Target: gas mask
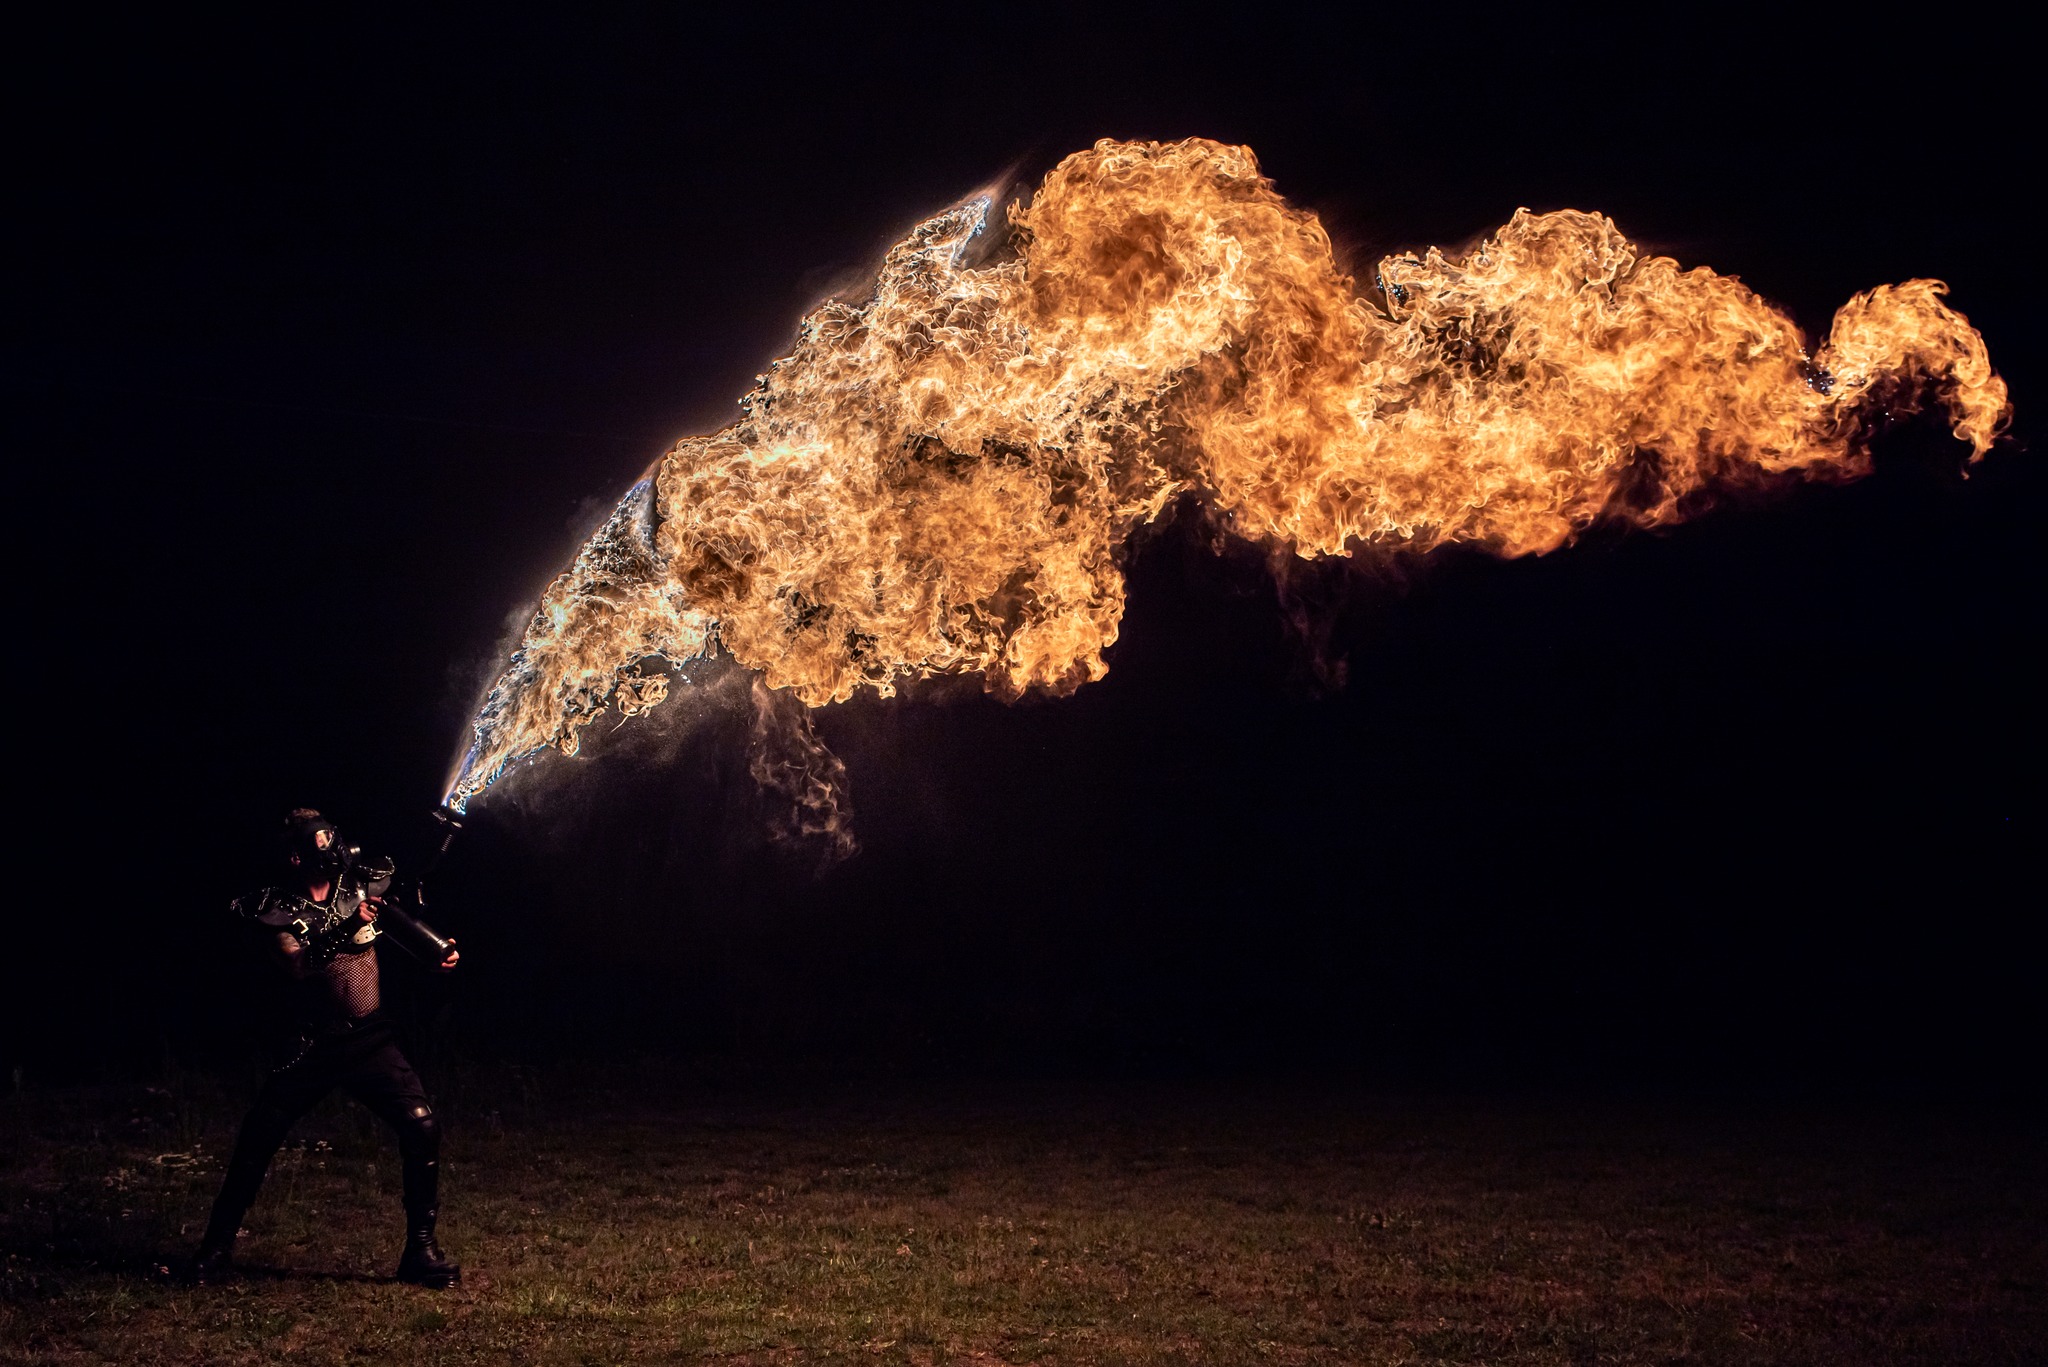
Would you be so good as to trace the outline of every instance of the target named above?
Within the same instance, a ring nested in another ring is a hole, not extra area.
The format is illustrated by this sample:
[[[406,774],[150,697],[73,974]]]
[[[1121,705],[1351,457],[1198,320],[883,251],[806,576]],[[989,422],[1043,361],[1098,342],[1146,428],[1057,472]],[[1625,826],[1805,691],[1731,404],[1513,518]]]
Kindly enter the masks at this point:
[[[315,882],[332,882],[348,867],[352,852],[337,829],[322,817],[312,816],[296,822],[288,836],[287,853],[295,861],[298,872]]]

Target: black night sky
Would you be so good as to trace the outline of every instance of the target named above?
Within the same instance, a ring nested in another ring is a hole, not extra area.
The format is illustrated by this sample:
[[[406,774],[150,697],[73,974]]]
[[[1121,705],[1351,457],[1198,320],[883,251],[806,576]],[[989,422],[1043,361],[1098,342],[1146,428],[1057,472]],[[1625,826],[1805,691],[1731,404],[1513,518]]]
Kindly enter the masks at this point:
[[[5,1063],[58,1079],[234,1054],[250,1021],[222,951],[228,898],[263,880],[276,815],[310,801],[367,845],[415,858],[472,704],[514,623],[602,512],[675,437],[719,427],[813,302],[859,276],[908,223],[1007,171],[1022,185],[1101,136],[1246,142],[1290,200],[1318,210],[1354,270],[1396,250],[1471,242],[1519,207],[1601,209],[1649,247],[1741,277],[1817,335],[1855,290],[1922,275],[1945,278],[2014,389],[2013,434],[1964,479],[1963,448],[1927,419],[1888,431],[1867,482],[1745,496],[1674,532],[1608,534],[1536,561],[1457,553],[1304,570],[1280,594],[1255,548],[1217,554],[1184,514],[1133,546],[1131,607],[1106,680],[1068,699],[1002,707],[965,681],[825,710],[816,725],[847,765],[863,853],[824,876],[764,835],[734,713],[682,735],[657,714],[485,797],[432,895],[467,960],[444,1000],[414,1003],[460,1048],[505,1058],[614,1050],[832,1072],[1344,1074],[1391,1086],[2030,1094],[2042,1032],[2040,823],[2042,587],[2038,232],[2027,209],[2034,82],[2013,38],[1946,4],[1901,29],[1875,17],[1494,22],[1431,8],[1346,12],[966,8],[546,21],[492,17],[82,20],[22,44],[8,408],[16,415],[19,753]]]

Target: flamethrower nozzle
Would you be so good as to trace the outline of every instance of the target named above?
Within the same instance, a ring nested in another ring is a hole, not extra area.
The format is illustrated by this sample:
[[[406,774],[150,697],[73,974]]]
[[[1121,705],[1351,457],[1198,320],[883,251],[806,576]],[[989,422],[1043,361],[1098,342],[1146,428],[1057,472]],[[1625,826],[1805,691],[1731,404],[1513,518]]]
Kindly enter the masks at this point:
[[[464,825],[464,820],[445,803],[436,807],[431,815],[441,830],[437,846],[421,871],[421,878],[438,866]]]

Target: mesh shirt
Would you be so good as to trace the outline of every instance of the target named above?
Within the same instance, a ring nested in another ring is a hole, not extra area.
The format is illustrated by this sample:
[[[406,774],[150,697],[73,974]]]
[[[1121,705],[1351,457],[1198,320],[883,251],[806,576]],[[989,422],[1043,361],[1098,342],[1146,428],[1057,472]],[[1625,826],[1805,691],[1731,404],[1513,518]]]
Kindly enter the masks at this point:
[[[377,1010],[381,1002],[379,967],[374,949],[338,954],[323,964],[311,965],[301,956],[295,984],[295,995],[302,1023],[315,1028],[363,1019]],[[288,933],[279,933],[280,950],[289,953],[298,948],[298,941]]]

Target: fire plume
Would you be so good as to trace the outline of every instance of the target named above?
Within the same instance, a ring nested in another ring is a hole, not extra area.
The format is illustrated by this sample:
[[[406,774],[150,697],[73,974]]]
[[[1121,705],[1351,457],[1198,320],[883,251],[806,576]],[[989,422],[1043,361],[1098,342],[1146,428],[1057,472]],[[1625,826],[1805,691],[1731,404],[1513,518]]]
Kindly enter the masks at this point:
[[[722,431],[681,441],[661,458],[544,594],[517,650],[484,702],[448,800],[460,808],[513,761],[550,746],[574,754],[581,728],[609,705],[630,716],[660,703],[670,680],[652,663],[689,661],[716,646],[810,707],[921,676],[977,672],[995,695],[1070,691],[1101,676],[1125,606],[1121,548],[1180,495],[1199,496],[1230,532],[1315,558],[1372,546],[1473,542],[1510,557],[1554,550],[1601,518],[1652,526],[1682,519],[1712,490],[1783,475],[1842,480],[1865,470],[1868,414],[1938,400],[1975,461],[1991,446],[2010,410],[1981,338],[1929,279],[1870,289],[1839,310],[1826,344],[1810,356],[1795,325],[1735,279],[1642,252],[1598,213],[1522,211],[1468,253],[1392,256],[1363,291],[1338,266],[1322,224],[1275,193],[1248,149],[1195,139],[1174,144],[1101,142],[1060,162],[1029,201],[1000,214],[983,194],[927,219],[889,251],[867,296],[821,304]]]

